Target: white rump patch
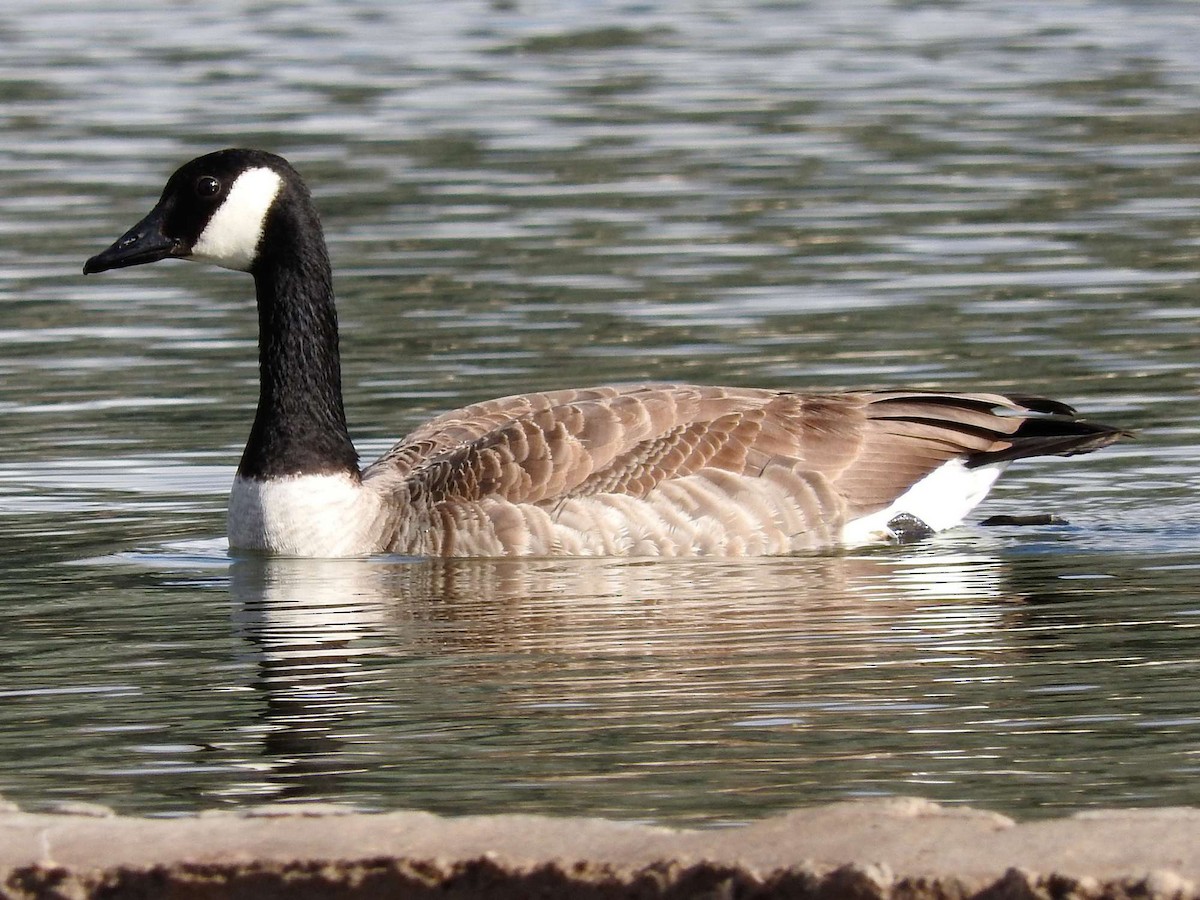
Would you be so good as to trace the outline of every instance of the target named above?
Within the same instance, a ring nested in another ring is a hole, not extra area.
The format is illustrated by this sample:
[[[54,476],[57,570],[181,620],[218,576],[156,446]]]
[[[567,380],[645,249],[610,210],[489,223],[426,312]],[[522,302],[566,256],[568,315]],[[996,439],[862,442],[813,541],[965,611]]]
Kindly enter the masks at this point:
[[[189,258],[240,271],[248,271],[253,264],[264,229],[266,216],[282,185],[282,177],[269,167],[257,167],[244,172],[235,179],[225,197],[194,244]]]
[[[961,523],[969,512],[982,501],[1008,463],[998,463],[968,468],[961,459],[954,459],[945,463],[914,485],[885,509],[847,523],[842,532],[842,543],[852,545],[876,542],[892,538],[887,524],[898,515],[906,513],[920,520],[935,531],[945,530]]]

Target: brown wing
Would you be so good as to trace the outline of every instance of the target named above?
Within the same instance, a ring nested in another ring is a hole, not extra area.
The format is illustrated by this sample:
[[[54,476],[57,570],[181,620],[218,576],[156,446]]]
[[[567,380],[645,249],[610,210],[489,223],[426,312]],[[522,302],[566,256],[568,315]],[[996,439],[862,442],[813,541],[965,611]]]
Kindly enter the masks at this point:
[[[392,478],[434,502],[453,498],[468,500],[496,494],[517,503],[555,502],[566,497],[605,490],[642,495],[665,478],[686,475],[710,465],[742,472],[744,451],[758,440],[764,403],[779,396],[775,392],[666,385],[632,385],[521,395],[477,404],[440,416],[418,429],[364,472],[364,479]]]
[[[805,395],[764,390],[650,384],[521,395],[477,404],[440,416],[418,429],[364,472],[364,480],[385,479],[386,487],[430,503],[498,496],[515,503],[552,504],[570,497],[609,492],[643,497],[661,482],[709,470],[756,476],[772,464],[786,465],[827,481],[845,501],[847,514],[859,515],[885,507],[916,481],[953,457],[965,457],[970,465],[1040,454],[1084,452],[1115,440],[1121,432],[1078,420],[1067,406],[1036,398],[1011,398],[1000,395],[905,392],[858,392],[828,395]]]
[[[406,476],[413,469],[450,450],[462,449],[518,420],[574,403],[605,402],[623,392],[621,387],[607,386],[587,389],[566,389],[557,391],[516,395],[481,402],[441,414],[420,426],[388,451],[366,470],[378,476],[387,473],[389,477]]]

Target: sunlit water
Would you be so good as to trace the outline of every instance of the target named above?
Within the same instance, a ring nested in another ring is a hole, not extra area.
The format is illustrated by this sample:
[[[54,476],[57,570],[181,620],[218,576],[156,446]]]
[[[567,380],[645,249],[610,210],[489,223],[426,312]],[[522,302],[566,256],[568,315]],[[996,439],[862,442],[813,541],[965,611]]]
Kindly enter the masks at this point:
[[[8,4],[0,14],[0,526],[6,539],[0,599],[0,794],[32,807],[79,799],[152,814],[316,798],[375,808],[599,814],[666,822],[727,823],[844,797],[910,794],[1040,816],[1096,805],[1200,804],[1200,510],[1196,467],[1200,154],[1200,22],[1191,3],[547,3],[485,4]],[[1014,466],[981,513],[1056,512],[1070,526],[960,529],[918,546],[812,558],[739,561],[419,561],[273,562],[229,559],[222,540],[224,500],[256,400],[255,316],[247,277],[174,263],[83,279],[80,265],[148,210],[169,171],[195,153],[237,143],[287,154],[314,186],[337,268],[349,420],[368,460],[435,410],[526,389],[641,378],[800,387],[939,385],[1049,393],[1139,432],[1139,439],[1085,458]]]

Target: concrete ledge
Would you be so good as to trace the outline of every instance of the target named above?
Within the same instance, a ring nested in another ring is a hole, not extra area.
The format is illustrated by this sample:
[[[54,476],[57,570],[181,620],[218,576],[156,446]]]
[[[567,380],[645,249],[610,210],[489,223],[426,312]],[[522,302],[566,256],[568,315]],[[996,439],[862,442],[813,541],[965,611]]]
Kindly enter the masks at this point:
[[[365,814],[326,805],[208,813],[173,819],[119,817],[102,808],[76,804],[47,815],[0,808],[0,898],[198,898],[349,897],[794,898],[1200,898],[1200,809],[1093,811],[1064,819],[1019,823],[995,813],[937,805],[917,798],[839,804],[797,811],[733,829],[679,830],[603,820],[504,815],[445,818],[422,812]]]

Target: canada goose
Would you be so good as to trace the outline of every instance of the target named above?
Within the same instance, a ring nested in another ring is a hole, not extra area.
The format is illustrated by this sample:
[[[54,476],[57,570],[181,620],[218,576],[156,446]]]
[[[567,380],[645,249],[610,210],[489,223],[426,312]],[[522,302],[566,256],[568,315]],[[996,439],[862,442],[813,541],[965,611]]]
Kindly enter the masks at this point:
[[[198,157],[173,173],[153,211],[106,250],[86,261],[84,274],[175,258],[201,260],[254,275],[259,321],[260,392],[257,413],[231,490],[228,525],[230,548],[293,556],[354,556],[384,552],[448,556],[543,555],[760,555],[923,535],[957,525],[985,495],[1008,462],[1028,456],[1081,454],[1112,443],[1125,432],[1080,418],[1065,404],[1033,396],[895,390],[808,395],[776,390],[660,384],[597,387],[527,394],[479,403],[437,416],[361,471],[344,416],[334,295],[324,235],[308,190],[297,172],[280,156],[256,150],[229,149]]]

